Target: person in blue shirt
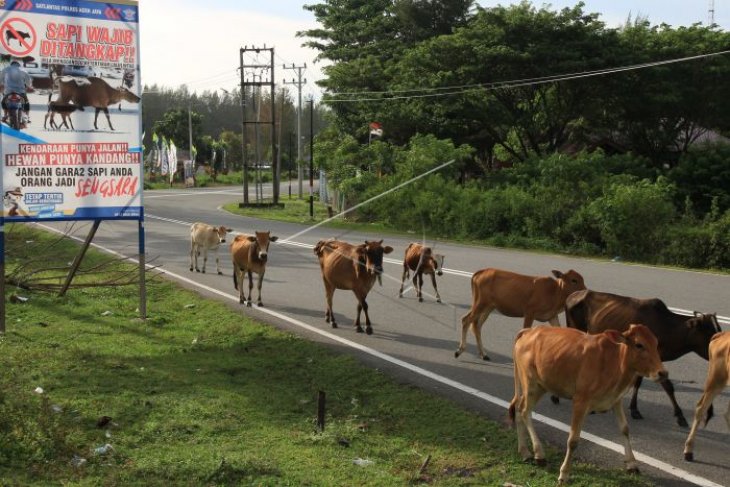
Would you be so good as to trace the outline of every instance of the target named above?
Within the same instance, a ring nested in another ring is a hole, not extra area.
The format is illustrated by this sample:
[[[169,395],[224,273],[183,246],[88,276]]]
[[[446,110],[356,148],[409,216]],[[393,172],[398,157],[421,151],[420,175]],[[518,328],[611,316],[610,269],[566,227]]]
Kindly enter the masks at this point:
[[[13,93],[17,93],[23,97],[24,101],[23,111],[27,114],[29,114],[30,107],[28,98],[26,92],[33,92],[32,79],[28,73],[20,69],[20,62],[14,58],[9,66],[4,69],[0,75],[0,85],[3,91],[2,106],[4,112],[3,121],[7,121],[7,110],[6,99],[9,94]]]

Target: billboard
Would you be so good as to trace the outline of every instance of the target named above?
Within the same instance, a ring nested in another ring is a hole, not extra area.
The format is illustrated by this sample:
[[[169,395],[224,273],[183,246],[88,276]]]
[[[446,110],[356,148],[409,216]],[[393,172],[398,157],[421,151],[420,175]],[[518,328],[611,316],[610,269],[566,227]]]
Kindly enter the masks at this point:
[[[0,125],[3,199],[3,217],[8,221],[108,219],[142,219],[141,83],[140,78],[138,5],[133,1],[105,2],[90,0],[0,0],[0,83],[5,85],[12,62],[31,79],[33,89],[26,93],[29,104],[28,120],[14,120],[12,110],[3,110],[4,119]]]

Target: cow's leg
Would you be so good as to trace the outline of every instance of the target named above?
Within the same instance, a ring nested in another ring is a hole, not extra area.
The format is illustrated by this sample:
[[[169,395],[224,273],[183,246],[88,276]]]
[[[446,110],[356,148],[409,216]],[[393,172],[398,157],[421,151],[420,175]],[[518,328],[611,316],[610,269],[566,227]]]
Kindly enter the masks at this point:
[[[522,421],[530,437],[533,446],[534,458],[536,464],[542,466],[546,464],[544,449],[532,422],[532,417],[531,413],[539,399],[544,395],[545,391],[536,383],[532,384],[523,384],[526,388],[523,395],[522,406],[519,412]]]
[[[188,269],[192,272],[194,268],[194,261],[196,261],[195,254],[195,246],[194,241],[191,240],[190,257],[190,269]],[[195,262],[195,267],[197,267],[197,262]]]
[[[96,108],[95,110],[94,127],[95,130],[98,130],[98,126],[97,124],[98,120],[98,116],[101,109],[100,108]]]
[[[326,294],[326,302],[327,306],[326,315],[326,322],[331,324],[332,328],[337,328],[337,326],[333,312],[333,295],[336,288],[326,280],[324,282]]]
[[[247,271],[249,283],[249,291],[246,305],[249,307],[253,306],[252,305],[252,299],[253,281],[252,272],[250,269]]]
[[[631,417],[634,419],[643,419],[643,417],[639,411],[638,412],[637,403],[638,391],[643,379],[643,376],[637,376],[635,380],[633,388],[632,395],[629,408],[630,408]]]
[[[476,321],[472,322],[471,328],[474,335],[477,343],[477,347],[481,358],[486,361],[489,361],[490,359],[486,353],[482,341],[482,328],[489,315],[493,310],[493,308],[489,308],[478,317]]]
[[[664,378],[658,383],[663,387],[671,402],[673,407],[675,417],[678,425],[682,427],[689,427],[688,423],[683,414],[683,413],[676,400],[673,384],[668,378]]]
[[[215,252],[216,262],[217,274],[221,275],[223,274],[221,270],[220,271],[219,256],[219,249],[217,248],[216,247]]]
[[[64,121],[67,119],[70,126],[70,130],[74,130],[75,131],[70,114],[69,113]]]
[[[633,453],[631,446],[629,434],[629,428],[623,408],[621,398],[613,406],[613,411],[616,417],[619,429],[624,439],[625,457],[625,467],[628,472],[637,473],[639,472],[638,465]]]
[[[531,314],[525,314],[523,322],[523,329],[529,328],[531,327],[534,320],[534,316]]]
[[[484,315],[484,321],[492,310],[493,309],[486,309],[477,305],[477,303],[472,303],[472,307],[468,313],[462,317],[462,330],[460,343],[455,353],[455,357],[458,358],[461,353],[465,350],[466,346],[467,331],[471,327],[476,336],[475,325],[477,320],[481,319],[482,315]],[[480,348],[479,352],[483,359],[490,360],[483,355],[483,350]],[[481,341],[480,337],[478,343],[482,342]]]
[[[103,110],[106,116],[106,118],[108,122],[108,124],[111,130],[114,131],[114,127],[112,125],[109,112],[107,107],[106,106]]]
[[[567,443],[566,455],[561,466],[558,480],[560,485],[564,485],[567,481],[569,476],[572,459],[579,440],[583,422],[588,411],[588,405],[586,401],[581,398],[574,397],[571,423],[571,427]]]
[[[237,286],[239,293],[239,304],[245,304],[246,301],[245,296],[245,291],[244,287],[245,279],[245,270],[237,265],[235,265],[235,272],[238,276],[238,282]]]
[[[418,283],[418,277],[420,270],[419,272],[418,270],[414,272],[412,279],[412,283],[414,288],[416,292],[416,297],[418,298],[419,302],[422,301],[420,290]]]
[[[366,301],[366,297],[364,296],[362,300],[362,309],[364,310],[366,325],[365,331],[367,335],[371,335],[373,332],[369,315],[368,309],[369,307]]]
[[[431,273],[431,278],[432,284],[434,288],[436,295],[438,304],[439,303],[441,303],[441,298],[439,292],[437,288],[436,277],[435,273],[433,273],[432,275]]]
[[[403,294],[405,278],[406,280],[409,276],[409,269],[407,265],[403,265],[403,271],[402,275],[401,284],[399,292],[399,298],[402,298]]]
[[[265,269],[261,269],[263,270],[258,274],[258,280],[257,285],[258,295],[257,306],[262,307],[263,307],[263,305],[261,295],[263,279],[264,279]]]
[[[208,252],[208,248],[209,247],[205,246],[203,248],[203,260],[202,273],[204,273],[206,272],[206,268]]]
[[[695,436],[700,423],[707,413],[712,404],[713,398],[723,390],[724,384],[716,385],[718,386],[708,384],[705,391],[698,402],[695,411],[694,419],[689,434],[685,443],[684,452],[684,456],[685,460],[690,461],[694,460],[693,452]],[[730,427],[730,403],[725,418],[728,423],[728,427]]]
[[[523,461],[528,461],[531,456],[527,443],[527,429],[523,419],[522,412],[525,408],[525,396],[522,391],[528,389],[522,386],[521,381],[523,374],[518,360],[514,362],[514,395],[509,408],[510,416],[514,417],[515,426],[517,434],[518,444],[518,451]]]
[[[417,273],[418,279],[418,298],[419,302],[423,302],[423,293],[422,289],[423,285],[423,275],[422,271]]]

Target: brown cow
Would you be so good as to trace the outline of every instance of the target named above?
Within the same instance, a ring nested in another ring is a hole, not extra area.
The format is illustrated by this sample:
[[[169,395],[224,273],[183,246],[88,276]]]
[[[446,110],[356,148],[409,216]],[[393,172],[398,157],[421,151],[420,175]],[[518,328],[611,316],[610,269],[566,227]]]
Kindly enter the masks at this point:
[[[466,346],[467,329],[470,327],[476,339],[480,357],[484,360],[490,360],[483,348],[481,337],[481,329],[489,314],[495,310],[508,317],[524,317],[523,328],[529,328],[535,319],[543,322],[547,321],[554,326],[559,326],[558,314],[563,310],[566,298],[574,291],[585,289],[583,277],[573,269],[565,273],[555,270],[551,271],[556,279],[523,275],[503,270],[488,268],[475,272],[471,279],[472,299],[471,309],[462,319],[462,328],[461,341],[455,354],[456,358],[463,352]]]
[[[661,359],[665,362],[674,360],[690,352],[694,352],[707,360],[709,343],[714,334],[721,331],[715,314],[696,313],[693,317],[677,314],[670,311],[664,302],[658,299],[641,299],[590,290],[584,290],[571,295],[566,301],[566,325],[590,333],[600,333],[607,329],[625,331],[631,323],[640,323],[648,327],[658,339]],[[660,382],[672,402],[675,417],[679,426],[688,427],[687,422],[676,400],[672,383],[668,380]],[[631,417],[635,419],[642,418],[637,406],[638,390],[642,381],[642,377],[637,377],[630,404]]]
[[[403,264],[403,270],[401,286],[399,292],[399,297],[403,296],[404,282],[409,276],[409,271],[413,271],[413,283],[419,302],[423,301],[422,293],[423,279],[423,274],[427,274],[431,276],[432,284],[436,293],[437,302],[442,302],[438,291],[435,277],[443,275],[442,267],[444,259],[443,255],[433,253],[431,248],[422,245],[418,243],[410,243],[405,252]]]
[[[363,332],[360,322],[360,312],[364,310],[366,325],[365,331],[368,335],[373,333],[366,298],[376,279],[381,282],[383,255],[392,252],[392,246],[382,246],[382,241],[367,241],[363,244],[355,245],[346,242],[331,239],[319,241],[313,251],[318,256],[326,293],[326,322],[331,324],[333,329],[337,327],[332,307],[333,295],[336,289],[352,290],[358,301],[355,325],[357,333]]]
[[[102,79],[97,77],[80,78],[72,77],[58,78],[59,95],[55,102],[61,105],[73,104],[80,107],[93,106],[96,110],[93,128],[98,130],[98,113],[104,110],[110,129],[114,131],[109,114],[108,107],[124,100],[130,103],[139,103],[140,97],[124,87],[114,88]]]
[[[684,453],[685,460],[694,461],[693,449],[696,432],[702,417],[706,414],[705,426],[712,416],[712,401],[730,382],[730,332],[723,332],[715,335],[712,339],[709,346],[709,368],[703,394],[696,407],[693,424],[685,444]],[[724,418],[730,430],[730,403]]]
[[[226,234],[233,230],[222,226],[217,227],[196,221],[191,227],[190,269],[191,273],[194,268],[196,272],[201,272],[198,266],[198,257],[202,250],[203,256],[202,274],[206,272],[206,266],[208,253],[209,249],[215,251],[217,273],[222,274],[219,264],[218,250],[221,243],[225,243]]]
[[[270,231],[264,232],[255,231],[255,236],[247,235],[237,235],[231,244],[230,249],[232,256],[234,270],[233,275],[234,288],[239,291],[239,303],[243,304],[246,303],[249,308],[252,304],[252,294],[253,282],[252,273],[256,273],[258,277],[257,290],[258,288],[258,298],[257,305],[262,307],[261,291],[268,258],[268,250],[270,242],[274,242],[279,238],[276,236],[271,236]],[[249,282],[249,295],[247,300],[245,299],[244,282],[246,272],[248,274]]]
[[[538,400],[547,392],[572,400],[573,405],[571,425],[565,457],[560,469],[559,483],[564,484],[568,478],[571,460],[586,416],[591,411],[603,412],[612,408],[624,439],[626,470],[637,472],[638,467],[630,445],[628,425],[620,399],[638,374],[657,380],[668,376],[659,358],[656,338],[646,326],[633,324],[623,335],[613,329],[598,335],[589,335],[574,329],[543,327],[521,330],[517,335],[513,349],[515,393],[509,407],[509,416],[516,426],[518,441],[518,450],[524,461],[530,458],[526,435],[528,431],[533,443],[534,457],[537,464],[545,464],[545,454],[541,443],[532,424],[531,413]]]

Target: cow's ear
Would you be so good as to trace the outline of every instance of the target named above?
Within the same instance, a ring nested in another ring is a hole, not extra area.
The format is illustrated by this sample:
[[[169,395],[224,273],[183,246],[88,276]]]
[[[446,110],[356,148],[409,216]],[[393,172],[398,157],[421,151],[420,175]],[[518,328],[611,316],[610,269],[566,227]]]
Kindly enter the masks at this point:
[[[271,236],[270,239],[270,241],[274,242],[278,240],[278,236]]]
[[[249,242],[254,242],[256,241],[256,237],[254,236],[248,236],[246,237]]]
[[[552,274],[557,278],[559,279],[563,277],[565,275],[560,271],[556,270],[552,270]]]
[[[626,336],[621,334],[619,331],[610,329],[605,331],[604,330],[604,334],[613,341],[613,342],[618,344],[623,343],[627,343],[627,341]]]
[[[385,254],[387,254],[391,253],[394,249],[390,246],[385,246],[383,250]]]

